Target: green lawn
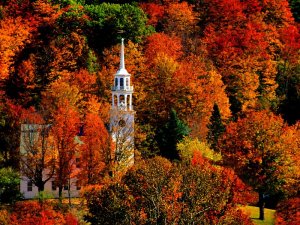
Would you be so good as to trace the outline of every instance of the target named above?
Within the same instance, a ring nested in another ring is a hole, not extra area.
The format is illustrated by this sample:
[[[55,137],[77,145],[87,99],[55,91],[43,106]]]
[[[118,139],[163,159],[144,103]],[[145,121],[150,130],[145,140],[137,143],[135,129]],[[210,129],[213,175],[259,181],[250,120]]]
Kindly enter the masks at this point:
[[[242,208],[250,217],[253,221],[255,225],[273,225],[275,224],[274,213],[275,215],[275,210],[267,209],[265,209],[265,220],[263,221],[259,220],[259,209],[258,207],[250,206],[244,206],[246,207],[242,207]]]

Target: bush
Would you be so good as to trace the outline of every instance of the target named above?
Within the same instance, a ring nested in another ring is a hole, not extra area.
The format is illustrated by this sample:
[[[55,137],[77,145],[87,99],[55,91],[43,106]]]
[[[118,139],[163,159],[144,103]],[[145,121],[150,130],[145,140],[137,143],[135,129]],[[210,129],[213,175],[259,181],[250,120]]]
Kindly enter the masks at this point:
[[[8,225],[12,224],[10,222],[10,215],[8,211],[4,209],[0,210],[0,224],[3,225]]]
[[[45,225],[43,224],[52,225],[79,225],[77,218],[72,214],[68,212],[65,215],[58,211],[54,210],[51,204],[45,202],[42,204],[37,201],[24,201],[22,202],[18,202],[14,205],[12,215],[11,213],[10,219],[11,225],[29,225],[33,224],[38,225]]]
[[[18,173],[14,171],[10,168],[3,168],[1,169],[0,170],[0,202],[3,203],[12,203],[22,198],[22,194],[20,193],[19,188],[20,178]]]
[[[296,225],[300,224],[300,210],[299,212],[300,206],[300,199],[298,196],[297,198],[293,198],[282,202],[278,205],[276,213],[276,225]]]

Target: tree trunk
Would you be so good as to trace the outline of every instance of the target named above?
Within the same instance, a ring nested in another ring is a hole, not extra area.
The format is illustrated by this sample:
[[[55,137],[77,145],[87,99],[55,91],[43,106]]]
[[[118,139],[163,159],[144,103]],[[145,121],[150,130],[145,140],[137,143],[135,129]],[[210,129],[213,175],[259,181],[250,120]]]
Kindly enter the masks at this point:
[[[38,183],[37,187],[38,185],[38,192],[40,192],[44,191],[44,182],[39,182],[41,183]]]
[[[63,188],[60,184],[59,189],[59,202],[61,205],[62,201],[62,190]]]
[[[71,180],[69,179],[71,179],[69,176],[68,183],[68,194],[69,204],[71,207],[71,189],[70,191],[71,185]]]
[[[263,193],[259,193],[259,218],[260,220],[264,220],[264,210],[265,202]]]

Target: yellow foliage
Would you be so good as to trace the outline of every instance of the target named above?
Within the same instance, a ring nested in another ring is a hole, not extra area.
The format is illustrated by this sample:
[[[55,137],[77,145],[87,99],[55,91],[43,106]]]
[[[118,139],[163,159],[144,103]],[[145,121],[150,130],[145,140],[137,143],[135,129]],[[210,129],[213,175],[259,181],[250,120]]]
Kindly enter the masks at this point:
[[[203,157],[214,161],[218,161],[221,160],[221,154],[215,152],[211,149],[210,148],[207,143],[199,141],[197,138],[193,139],[192,139],[189,137],[185,137],[179,144],[178,142],[177,149],[179,150],[179,154],[182,159],[190,161],[191,160],[193,156],[195,151],[201,152],[201,153]]]

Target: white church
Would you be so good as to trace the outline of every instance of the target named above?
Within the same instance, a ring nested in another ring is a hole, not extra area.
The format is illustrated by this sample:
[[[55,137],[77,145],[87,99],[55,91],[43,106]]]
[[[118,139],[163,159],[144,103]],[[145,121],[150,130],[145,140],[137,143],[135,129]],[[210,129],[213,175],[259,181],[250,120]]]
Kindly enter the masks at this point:
[[[120,54],[120,65],[118,70],[114,76],[114,83],[112,89],[112,103],[110,113],[110,132],[114,146],[113,154],[115,163],[115,170],[120,171],[134,164],[134,119],[135,111],[133,110],[132,101],[133,87],[131,84],[131,76],[128,72],[125,67],[124,40],[122,38]],[[26,156],[26,152],[34,140],[38,140],[39,135],[41,131],[41,127],[46,125],[28,124],[22,124],[21,128],[20,147],[20,151],[24,158]],[[29,199],[37,197],[38,193],[38,189],[29,178],[21,174],[20,190],[23,194],[25,199]],[[66,185],[63,190],[63,197],[78,197],[81,188],[77,181],[76,177],[70,179],[69,185]],[[44,191],[57,199],[58,196],[58,189],[55,183],[55,173],[45,184]],[[43,179],[46,180],[50,172],[49,168],[43,172]],[[79,137],[74,137],[74,141],[78,141]],[[28,142],[28,136],[32,140]],[[76,168],[80,170],[80,167]]]

